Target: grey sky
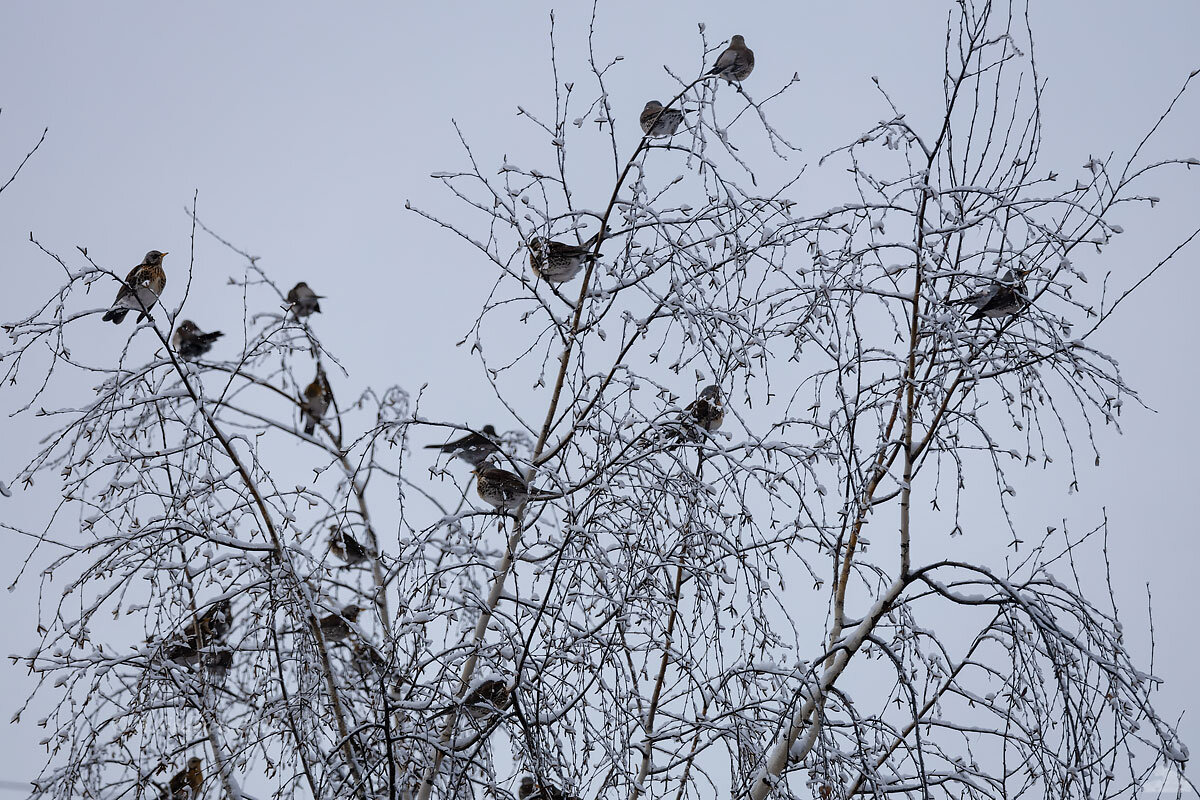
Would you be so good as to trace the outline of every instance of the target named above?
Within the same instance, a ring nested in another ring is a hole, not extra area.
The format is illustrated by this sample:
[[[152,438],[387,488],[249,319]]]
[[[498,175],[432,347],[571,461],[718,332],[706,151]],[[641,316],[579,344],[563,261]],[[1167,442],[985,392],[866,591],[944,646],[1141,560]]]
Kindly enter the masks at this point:
[[[192,4],[9,3],[0,18],[0,181],[49,125],[47,143],[0,199],[0,268],[9,291],[0,294],[0,321],[16,317],[57,284],[52,266],[28,241],[29,232],[63,255],[83,244],[100,263],[127,270],[151,247],[169,251],[168,268],[186,265],[190,221],[183,210],[198,189],[199,216],[225,237],[255,254],[283,287],[303,278],[326,296],[321,334],[351,374],[340,382],[347,397],[366,384],[429,385],[426,403],[445,418],[510,425],[495,416],[475,360],[455,346],[494,279],[490,266],[450,235],[404,210],[405,199],[447,215],[464,213],[427,174],[463,163],[449,119],[457,119],[484,165],[499,165],[505,153],[547,159],[546,146],[515,108],[551,109],[546,5],[486,3],[366,4],[220,3]],[[1126,406],[1123,438],[1101,430],[1102,467],[1082,470],[1082,492],[1064,500],[1062,483],[1042,487],[1036,469],[1021,477],[1018,497],[1032,526],[1071,517],[1080,530],[1096,524],[1100,504],[1108,507],[1118,590],[1133,642],[1142,643],[1146,582],[1154,585],[1157,643],[1154,672],[1165,679],[1159,710],[1200,709],[1200,691],[1192,680],[1195,656],[1192,583],[1198,557],[1194,454],[1200,447],[1195,416],[1198,274],[1193,248],[1124,304],[1100,342],[1155,413]],[[600,51],[626,56],[610,85],[615,111],[626,116],[630,148],[637,138],[636,116],[645,100],[671,94],[662,64],[688,75],[700,66],[696,22],[706,22],[711,42],[741,32],[759,57],[753,81],[760,95],[798,72],[802,83],[772,121],[813,159],[887,115],[869,80],[877,74],[910,118],[936,119],[945,6],[938,3],[653,3],[605,0],[598,21]],[[1033,17],[1041,77],[1047,80],[1043,158],[1047,168],[1076,169],[1092,154],[1129,153],[1200,60],[1195,45],[1200,7],[1194,0],[1055,2],[1036,4]],[[1079,260],[1088,277],[1142,272],[1200,222],[1200,169],[1145,184],[1163,199],[1155,212],[1117,215],[1127,234],[1101,256]],[[236,329],[242,311],[222,284],[242,269],[235,255],[200,239],[190,315],[205,329]],[[25,780],[43,757],[33,713],[19,726],[0,727],[0,779]],[[586,8],[563,3],[556,20],[562,79],[586,82]],[[1158,156],[1200,156],[1200,87],[1194,87],[1151,151]],[[33,640],[31,583],[6,598],[0,628],[3,654],[28,652]],[[39,432],[1,422],[0,480],[7,480],[32,450]],[[19,497],[0,503],[0,518],[31,526],[42,514]],[[11,709],[30,685],[17,667],[0,676]],[[119,347],[130,331],[98,324],[97,346]],[[1200,725],[1184,721],[1185,742],[1200,747]],[[802,184],[798,193],[813,204],[821,186]],[[25,542],[8,542],[10,558],[25,552]],[[110,300],[106,286],[94,296],[96,308]]]

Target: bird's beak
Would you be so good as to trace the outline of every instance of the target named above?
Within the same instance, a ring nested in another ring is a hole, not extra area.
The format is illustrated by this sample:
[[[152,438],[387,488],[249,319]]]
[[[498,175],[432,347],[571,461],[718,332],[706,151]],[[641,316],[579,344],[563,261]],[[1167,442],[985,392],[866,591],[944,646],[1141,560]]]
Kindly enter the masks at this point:
[[[167,252],[162,252],[162,256],[164,257],[170,253]]]

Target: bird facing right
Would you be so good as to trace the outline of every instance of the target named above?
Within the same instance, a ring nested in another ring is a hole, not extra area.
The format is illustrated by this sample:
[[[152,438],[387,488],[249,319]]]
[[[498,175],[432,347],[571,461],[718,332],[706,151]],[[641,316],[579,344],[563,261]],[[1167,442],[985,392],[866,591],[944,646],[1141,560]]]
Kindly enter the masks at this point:
[[[172,346],[181,358],[188,360],[195,360],[206,354],[212,347],[215,340],[224,334],[220,331],[216,331],[208,333],[203,332],[190,320],[183,320],[177,326],[172,338]]]
[[[477,493],[482,500],[503,512],[515,512],[531,499],[547,499],[557,496],[552,493],[529,487],[525,480],[516,474],[497,467],[485,460],[475,467]]]
[[[575,796],[569,795],[561,789],[551,784],[543,782],[539,783],[533,776],[526,775],[522,777],[518,792],[518,800],[579,800]]]
[[[356,565],[364,561],[373,554],[349,532],[336,526],[330,528],[331,533],[329,548],[333,554],[350,566]]]
[[[338,613],[324,617],[318,622],[324,639],[331,642],[339,642],[349,637],[353,631],[351,624],[356,622],[361,610],[355,603],[345,607]]]
[[[453,457],[457,457],[474,466],[478,465],[492,454],[498,452],[499,448],[497,442],[499,435],[491,424],[483,426],[480,432],[472,432],[465,436],[441,445],[436,444],[426,445],[424,449],[436,449]]]
[[[712,384],[704,387],[695,400],[686,407],[680,419],[681,429],[675,435],[675,439],[685,439],[689,441],[698,441],[702,438],[700,432],[712,433],[721,427],[724,417],[723,399],[719,385]]]
[[[592,248],[600,234],[599,232],[581,245],[574,245],[539,237],[532,237],[528,244],[530,255],[530,266],[535,275],[548,283],[556,285],[570,281],[588,264],[603,254],[592,252]]]
[[[723,78],[728,82],[743,81],[752,73],[754,66],[754,54],[746,45],[742,35],[733,35],[730,44],[718,57],[714,66],[707,74]]]
[[[202,760],[196,756],[188,759],[186,767],[171,778],[167,787],[160,792],[160,800],[199,800],[203,781]]]
[[[333,401],[332,391],[322,367],[318,366],[315,378],[304,390],[304,397],[301,403],[302,416],[306,419],[304,433],[311,436],[314,432],[316,425],[324,416]]]
[[[286,300],[293,315],[298,319],[310,316],[313,313],[321,313],[319,302],[320,296],[310,289],[306,282],[300,281],[286,294]]]
[[[651,137],[664,138],[674,135],[684,118],[683,112],[677,109],[665,108],[659,100],[652,100],[647,102],[639,118],[641,128],[645,134]]]
[[[147,317],[165,288],[166,278],[162,263],[163,259],[167,253],[156,250],[152,250],[147,252],[142,262],[131,270],[119,290],[111,307],[103,316],[101,320],[121,324],[130,310],[139,311],[138,322]]]

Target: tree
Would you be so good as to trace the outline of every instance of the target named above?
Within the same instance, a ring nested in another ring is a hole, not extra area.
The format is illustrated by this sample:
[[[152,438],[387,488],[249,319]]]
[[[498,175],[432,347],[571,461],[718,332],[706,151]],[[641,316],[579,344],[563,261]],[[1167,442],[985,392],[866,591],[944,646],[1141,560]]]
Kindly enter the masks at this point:
[[[191,793],[190,758],[203,758],[203,792],[241,797],[241,776],[265,773],[264,793],[352,797],[504,796],[497,765],[509,758],[536,782],[586,796],[971,796],[1105,797],[1126,795],[1162,765],[1181,773],[1188,752],[1150,700],[1154,681],[1127,652],[1111,597],[1076,567],[1076,553],[1099,546],[1107,528],[1051,531],[1034,544],[1010,522],[1009,458],[1032,464],[1075,452],[1134,395],[1111,360],[1088,343],[1128,292],[1086,282],[1075,262],[1123,232],[1112,216],[1157,171],[1190,162],[1090,159],[1085,179],[1064,187],[1039,159],[1041,96],[1023,7],[958,4],[948,25],[944,116],[914,122],[879,89],[889,118],[816,163],[847,170],[846,195],[815,209],[789,198],[806,172],[789,166],[801,151],[770,121],[777,92],[711,77],[678,80],[665,107],[689,112],[674,136],[640,138],[629,155],[628,120],[615,112],[650,98],[609,98],[609,64],[588,47],[595,96],[577,101],[575,83],[557,81],[554,120],[525,115],[550,145],[549,167],[481,166],[463,136],[466,167],[434,176],[465,204],[462,218],[425,217],[475,246],[499,276],[467,342],[480,359],[481,377],[516,423],[495,442],[509,509],[481,501],[460,462],[411,463],[412,446],[481,432],[463,421],[426,419],[419,397],[396,386],[338,403],[339,364],[319,339],[320,326],[248,255],[241,281],[247,336],[234,360],[184,359],[171,339],[189,306],[165,296],[115,360],[81,363],[70,344],[99,321],[78,297],[92,283],[114,289],[125,277],[87,254],[44,253],[65,271],[64,287],[9,330],[4,376],[27,394],[26,413],[51,417],[59,427],[17,477],[62,479],[64,494],[37,546],[56,549],[43,601],[43,643],[26,663],[62,701],[50,722],[52,757],[36,796]],[[963,507],[992,503],[1020,556],[1002,565],[913,557],[919,543],[954,533]],[[570,160],[599,140],[612,152],[613,182],[599,202],[574,187]],[[41,411],[56,369],[96,373],[97,397],[70,409]],[[107,613],[142,620],[145,640],[110,646],[95,633]],[[797,608],[796,584],[812,582],[828,604],[822,618]],[[79,514],[81,538],[51,543],[48,525],[65,513]],[[699,31],[705,67],[726,47]],[[547,399],[535,419],[520,414],[532,392]],[[303,442],[308,462],[284,457],[283,441]],[[695,377],[696,396],[679,393],[677,376]],[[755,165],[748,141],[778,157]]]

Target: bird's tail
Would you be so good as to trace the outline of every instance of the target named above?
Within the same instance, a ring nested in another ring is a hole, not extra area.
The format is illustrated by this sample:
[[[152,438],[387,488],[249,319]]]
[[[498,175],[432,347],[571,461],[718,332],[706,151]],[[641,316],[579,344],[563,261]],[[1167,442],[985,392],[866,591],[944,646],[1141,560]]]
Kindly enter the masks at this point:
[[[308,417],[304,431],[306,435],[313,435],[315,431],[316,424],[316,420],[311,417]]]
[[[110,321],[118,325],[122,323],[129,311],[129,308],[111,308],[106,312],[102,318],[102,321]]]
[[[213,342],[218,338],[224,335],[222,331],[215,331],[213,332],[203,334],[199,337],[202,343],[209,344]]]

